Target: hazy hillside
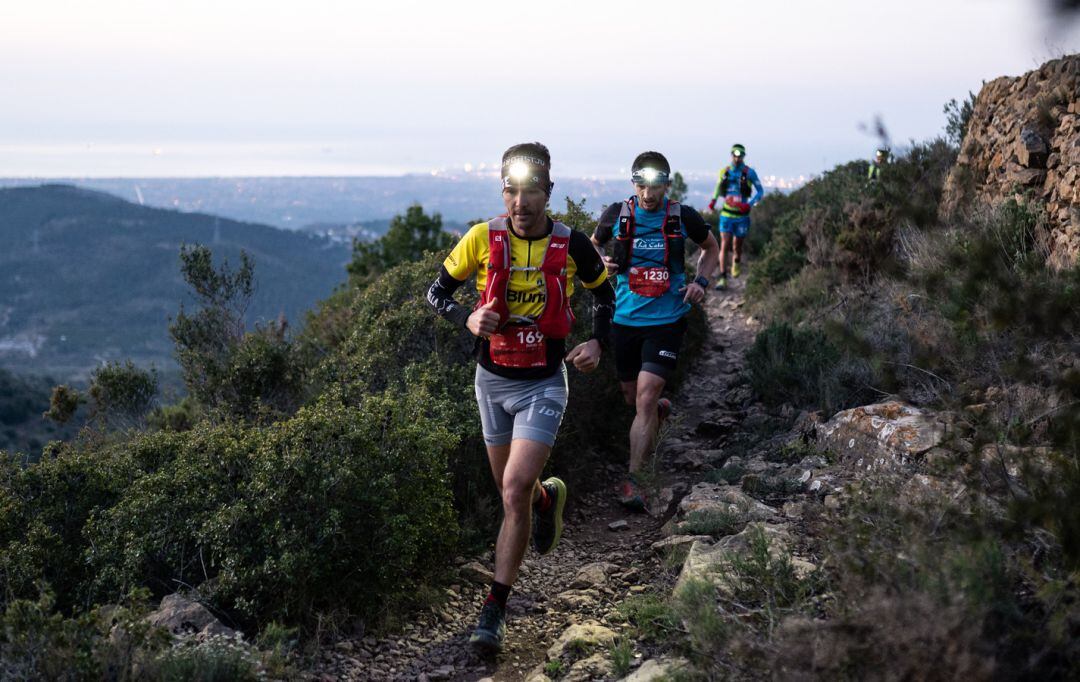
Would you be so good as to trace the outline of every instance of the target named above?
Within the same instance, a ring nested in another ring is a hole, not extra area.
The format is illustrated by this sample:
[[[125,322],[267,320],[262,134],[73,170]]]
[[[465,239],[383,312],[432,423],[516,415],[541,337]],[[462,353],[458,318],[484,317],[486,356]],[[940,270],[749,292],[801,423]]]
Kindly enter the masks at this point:
[[[183,243],[211,245],[216,256],[237,263],[242,249],[254,257],[258,287],[248,321],[275,318],[282,313],[294,321],[316,301],[327,296],[344,277],[344,266],[349,257],[349,246],[308,235],[202,215],[139,206],[105,194],[63,185],[0,190],[0,366],[23,371],[50,372],[59,379],[82,373],[105,360],[130,358],[141,364],[171,365],[172,349],[167,330],[168,321],[188,295],[179,273],[178,251]]]
[[[420,174],[391,177],[285,177],[203,178],[72,178],[58,181],[109,193],[137,203],[191,212],[201,212],[290,229],[303,229],[313,224],[344,225],[359,223],[378,235],[393,216],[404,213],[411,204],[421,203],[427,211],[440,213],[448,230],[454,230],[472,219],[490,217],[502,212],[498,178],[492,174],[460,173],[432,175]],[[589,211],[599,212],[604,205],[627,197],[633,191],[629,179],[575,178],[557,175],[552,206],[560,208],[566,195],[578,200],[586,198]],[[688,174],[689,200],[692,205],[704,205],[717,180],[714,173],[704,175]],[[0,178],[0,187],[26,186],[40,181],[14,178]],[[760,169],[765,176],[769,169]]]

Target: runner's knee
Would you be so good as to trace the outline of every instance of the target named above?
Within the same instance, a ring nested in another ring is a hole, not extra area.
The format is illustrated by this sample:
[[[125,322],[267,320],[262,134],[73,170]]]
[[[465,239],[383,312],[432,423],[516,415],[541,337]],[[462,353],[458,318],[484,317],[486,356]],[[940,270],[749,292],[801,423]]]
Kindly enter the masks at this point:
[[[534,481],[525,482],[517,481],[504,481],[502,488],[502,497],[505,516],[516,516],[523,513],[528,513],[532,501]]]
[[[651,385],[643,385],[639,386],[636,398],[636,407],[639,414],[647,414],[651,412],[655,413],[656,409],[656,404],[662,394],[663,384],[655,386]]]

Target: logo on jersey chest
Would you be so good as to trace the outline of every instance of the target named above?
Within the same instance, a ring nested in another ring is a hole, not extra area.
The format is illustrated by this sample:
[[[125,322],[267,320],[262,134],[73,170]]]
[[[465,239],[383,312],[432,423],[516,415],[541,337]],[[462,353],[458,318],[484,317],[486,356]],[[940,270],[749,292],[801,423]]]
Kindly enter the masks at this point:
[[[534,291],[529,292],[525,291],[516,291],[511,289],[507,293],[507,303],[527,303],[544,302],[546,299],[546,293]]]
[[[664,238],[635,238],[633,246],[634,249],[664,249]]]

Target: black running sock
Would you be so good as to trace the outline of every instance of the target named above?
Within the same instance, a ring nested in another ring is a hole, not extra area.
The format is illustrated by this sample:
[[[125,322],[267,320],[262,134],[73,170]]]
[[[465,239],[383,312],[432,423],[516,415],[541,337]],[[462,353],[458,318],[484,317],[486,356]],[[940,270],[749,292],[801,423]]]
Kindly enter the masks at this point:
[[[535,504],[537,511],[542,512],[546,512],[550,508],[552,500],[545,487],[541,484],[540,489],[540,495]]]
[[[491,590],[485,602],[494,601],[502,608],[505,609],[512,587],[495,581],[491,585]]]

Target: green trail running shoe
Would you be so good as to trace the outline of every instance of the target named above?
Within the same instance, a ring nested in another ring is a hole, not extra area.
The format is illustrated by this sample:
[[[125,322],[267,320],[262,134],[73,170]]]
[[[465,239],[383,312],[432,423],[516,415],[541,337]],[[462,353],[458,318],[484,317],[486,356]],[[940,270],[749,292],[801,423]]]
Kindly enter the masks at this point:
[[[470,637],[470,643],[483,653],[488,654],[494,654],[500,651],[506,635],[505,612],[493,598],[485,603],[481,611],[478,625]]]
[[[734,262],[732,265],[732,269],[731,274],[733,278],[739,278],[741,271],[739,262]]]
[[[725,275],[721,275],[718,279],[716,284],[715,289],[719,291],[721,290],[725,290],[727,286],[727,280]]]
[[[541,512],[534,508],[533,527],[533,544],[537,552],[542,555],[551,552],[557,545],[561,536],[563,525],[563,512],[567,496],[566,485],[562,480],[556,477],[551,477],[542,484],[551,501],[547,511]]]

